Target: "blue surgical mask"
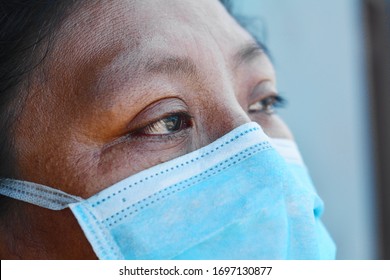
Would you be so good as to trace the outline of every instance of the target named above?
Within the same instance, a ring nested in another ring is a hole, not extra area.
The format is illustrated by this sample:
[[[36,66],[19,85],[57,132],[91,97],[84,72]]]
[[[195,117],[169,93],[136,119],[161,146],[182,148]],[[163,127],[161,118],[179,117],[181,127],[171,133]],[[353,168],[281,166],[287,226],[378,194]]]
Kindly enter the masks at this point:
[[[59,210],[69,207],[75,216],[99,259],[333,259],[335,255],[335,245],[320,220],[323,209],[323,203],[315,191],[295,144],[291,140],[273,139],[268,138],[257,123],[248,123],[239,127],[207,146],[175,159],[148,169],[123,180],[87,199],[73,196],[52,188],[33,183],[6,179],[0,180],[0,193],[4,195],[50,209]]]

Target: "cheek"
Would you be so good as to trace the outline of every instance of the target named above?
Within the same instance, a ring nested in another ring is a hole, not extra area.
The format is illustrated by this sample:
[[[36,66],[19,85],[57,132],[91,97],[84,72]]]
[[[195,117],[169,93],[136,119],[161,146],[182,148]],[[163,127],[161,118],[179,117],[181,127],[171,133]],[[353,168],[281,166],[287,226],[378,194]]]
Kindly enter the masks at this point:
[[[254,114],[250,116],[252,121],[256,122],[262,127],[264,131],[268,136],[272,138],[276,138],[293,139],[293,136],[290,130],[286,124],[279,116],[275,114],[269,115],[262,113],[258,113],[260,114]]]
[[[105,182],[101,189],[109,186],[119,181],[146,169],[156,165],[170,160],[185,154],[189,152],[188,137],[190,136],[187,135],[171,141],[168,140],[163,144],[158,141],[141,140],[132,142],[126,141],[114,145],[102,151],[99,156],[99,161],[96,170],[96,178],[100,178],[98,182]]]
[[[20,169],[20,179],[35,182],[62,190],[67,193],[85,198],[91,195],[100,184],[104,184],[104,181],[99,181],[97,177],[96,168],[98,161],[97,153],[92,149],[78,143],[71,142],[68,138],[58,139],[51,142],[52,138],[47,135],[44,141],[35,140],[34,142],[41,149],[35,149],[31,148],[29,153],[25,153],[25,156],[19,161]]]
[[[19,250],[24,259],[97,259],[84,234],[70,210],[54,211],[17,201],[12,204],[12,212],[17,218],[12,221],[13,231],[13,237],[19,241],[24,240],[29,246],[20,246]]]

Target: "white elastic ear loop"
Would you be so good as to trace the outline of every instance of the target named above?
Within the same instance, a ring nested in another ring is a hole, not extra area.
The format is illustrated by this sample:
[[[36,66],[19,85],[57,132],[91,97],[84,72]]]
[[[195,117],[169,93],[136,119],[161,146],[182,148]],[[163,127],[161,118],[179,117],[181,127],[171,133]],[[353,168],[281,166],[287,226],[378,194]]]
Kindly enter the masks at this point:
[[[9,197],[26,202],[49,209],[54,210],[61,210],[67,208],[69,204],[79,202],[83,200],[82,198],[75,196],[70,195],[62,191],[42,185],[36,183],[3,178],[0,178],[0,194]]]
[[[275,149],[288,163],[292,163],[300,165],[304,165],[304,163],[302,157],[296,144],[293,140],[281,138],[270,138],[270,142],[271,144]]]

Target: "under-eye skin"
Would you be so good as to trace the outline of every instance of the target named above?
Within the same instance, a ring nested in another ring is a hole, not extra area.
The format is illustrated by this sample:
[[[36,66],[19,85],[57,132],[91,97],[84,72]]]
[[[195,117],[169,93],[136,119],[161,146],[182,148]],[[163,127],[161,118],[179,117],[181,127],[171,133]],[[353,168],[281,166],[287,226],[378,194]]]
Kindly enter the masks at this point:
[[[154,150],[158,149],[159,151],[172,148],[186,141],[191,133],[191,129],[193,126],[193,117],[186,112],[168,113],[151,121],[147,121],[146,124],[135,128],[111,142],[106,144],[103,148],[104,153],[111,151],[115,148],[119,148],[123,145],[133,145],[130,147],[143,147],[142,149],[146,152],[149,150]]]
[[[284,108],[287,102],[286,99],[276,94],[272,94],[248,106],[248,112],[251,113],[264,113],[270,115],[274,114],[276,108]]]
[[[129,138],[132,139],[152,138],[167,139],[171,139],[175,137],[181,137],[184,132],[193,126],[193,118],[186,112],[173,112],[175,113],[170,113],[148,124],[129,133]]]

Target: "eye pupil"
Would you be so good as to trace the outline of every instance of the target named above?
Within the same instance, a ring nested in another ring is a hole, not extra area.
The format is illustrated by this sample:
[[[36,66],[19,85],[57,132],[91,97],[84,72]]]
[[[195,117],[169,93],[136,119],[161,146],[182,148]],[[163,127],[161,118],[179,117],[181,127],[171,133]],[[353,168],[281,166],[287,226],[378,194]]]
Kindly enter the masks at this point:
[[[167,130],[171,132],[173,132],[179,130],[181,126],[181,122],[182,123],[178,116],[170,116],[164,119],[163,118],[164,126],[165,124]]]
[[[274,99],[271,97],[269,97],[267,98],[262,101],[262,105],[264,109],[264,111],[268,113],[272,113],[274,109],[273,103],[274,105]]]
[[[169,135],[186,129],[192,126],[192,122],[191,121],[192,117],[185,113],[175,113],[162,118],[161,119],[151,123],[144,127],[134,132],[133,135],[147,135],[151,136],[164,135]]]

